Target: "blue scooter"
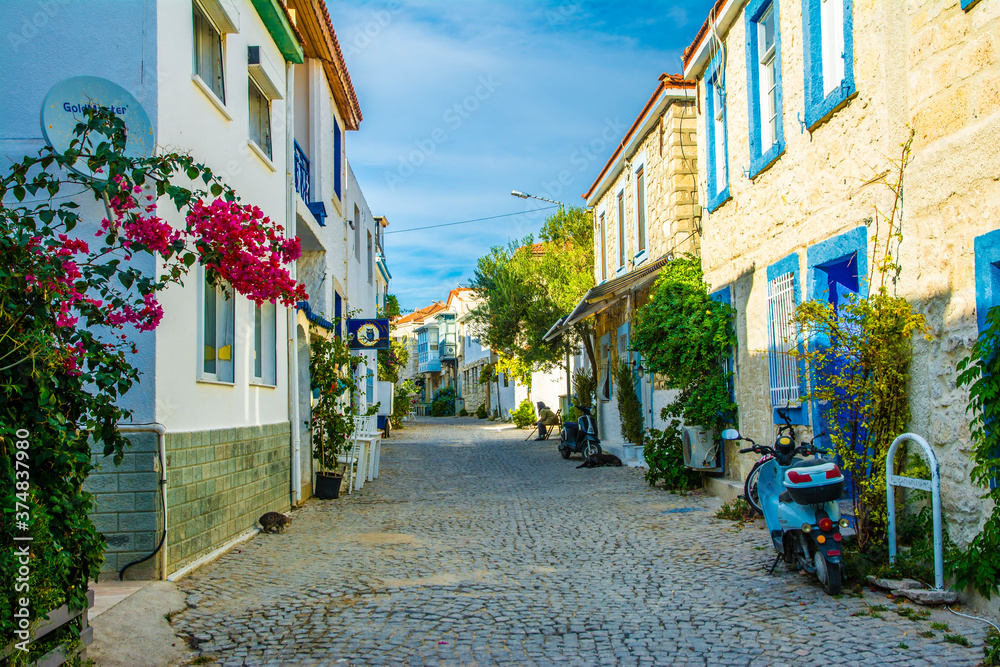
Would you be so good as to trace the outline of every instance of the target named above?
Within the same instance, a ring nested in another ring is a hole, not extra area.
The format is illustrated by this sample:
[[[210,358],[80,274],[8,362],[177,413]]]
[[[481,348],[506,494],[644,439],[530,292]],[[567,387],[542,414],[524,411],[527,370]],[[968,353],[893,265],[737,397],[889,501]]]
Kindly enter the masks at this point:
[[[561,429],[558,450],[564,459],[568,459],[572,453],[580,453],[585,459],[592,454],[598,454],[602,452],[597,432],[596,423],[588,407],[573,405],[580,414],[576,422],[564,422]]]
[[[819,458],[797,460],[796,453],[805,456],[818,454],[820,450],[807,443],[797,447],[789,424],[788,432],[780,431],[773,447],[758,445],[732,428],[722,431],[723,440],[747,441],[751,446],[740,451],[774,456],[761,466],[757,486],[758,497],[777,557],[771,571],[783,557],[789,565],[816,575],[828,595],[838,595],[842,587],[841,528],[848,527],[848,520],[841,517],[838,502],[843,492],[844,482],[843,474],[834,462]]]

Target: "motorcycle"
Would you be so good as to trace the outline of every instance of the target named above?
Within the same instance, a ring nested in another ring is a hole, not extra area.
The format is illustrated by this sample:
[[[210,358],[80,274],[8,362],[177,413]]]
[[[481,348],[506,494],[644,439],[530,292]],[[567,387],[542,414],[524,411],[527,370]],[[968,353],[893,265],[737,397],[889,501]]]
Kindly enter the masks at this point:
[[[580,414],[576,422],[564,422],[560,431],[560,437],[558,449],[563,458],[567,459],[574,453],[580,453],[585,459],[592,454],[600,454],[602,450],[597,434],[596,422],[591,414],[590,408],[582,406],[574,406]]]
[[[734,429],[725,429],[722,434],[723,440],[746,441],[751,447],[741,449],[740,453],[753,452],[774,457],[760,463],[756,487],[757,499],[764,516],[777,556],[771,572],[782,558],[790,565],[816,575],[828,595],[838,595],[842,587],[842,572],[841,530],[849,525],[848,519],[841,517],[838,501],[843,493],[844,475],[834,462],[822,458],[800,459],[795,455],[811,456],[821,452],[810,443],[796,446],[793,431],[786,415],[782,415],[788,427],[780,429],[773,447],[757,444]]]

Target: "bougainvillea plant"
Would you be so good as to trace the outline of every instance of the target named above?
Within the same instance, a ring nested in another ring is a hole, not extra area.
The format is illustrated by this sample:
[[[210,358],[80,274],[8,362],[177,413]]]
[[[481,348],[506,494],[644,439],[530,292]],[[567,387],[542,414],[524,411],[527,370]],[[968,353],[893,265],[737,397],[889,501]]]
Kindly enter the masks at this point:
[[[19,567],[13,546],[31,543],[27,588],[32,620],[64,602],[75,608],[84,606],[88,580],[98,576],[105,542],[88,518],[93,498],[81,488],[92,469],[91,441],[120,463],[128,443],[115,426],[132,418],[117,402],[140,378],[128,355],[137,351],[131,330],[150,331],[165,316],[157,294],[182,279],[200,262],[209,284],[228,284],[257,303],[273,301],[289,305],[306,298],[305,289],[291,278],[286,265],[299,256],[299,243],[255,207],[241,203],[237,194],[206,167],[189,156],[172,153],[143,159],[125,155],[126,134],[123,122],[107,110],[87,111],[68,150],[59,155],[48,147],[11,165],[0,177],[0,491],[0,580],[13,582]],[[16,636],[13,604],[0,609],[0,640],[5,646]],[[176,227],[159,214],[163,208],[175,208]]]

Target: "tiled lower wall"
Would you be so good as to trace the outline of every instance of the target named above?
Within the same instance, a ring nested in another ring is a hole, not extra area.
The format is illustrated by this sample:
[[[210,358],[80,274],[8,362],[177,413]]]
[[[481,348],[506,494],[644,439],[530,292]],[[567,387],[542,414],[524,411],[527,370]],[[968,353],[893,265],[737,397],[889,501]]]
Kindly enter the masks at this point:
[[[231,428],[206,431],[167,434],[168,508],[168,572],[172,572],[223,545],[234,537],[253,527],[261,515],[269,511],[286,511],[290,506],[290,475],[289,422],[268,425]]]

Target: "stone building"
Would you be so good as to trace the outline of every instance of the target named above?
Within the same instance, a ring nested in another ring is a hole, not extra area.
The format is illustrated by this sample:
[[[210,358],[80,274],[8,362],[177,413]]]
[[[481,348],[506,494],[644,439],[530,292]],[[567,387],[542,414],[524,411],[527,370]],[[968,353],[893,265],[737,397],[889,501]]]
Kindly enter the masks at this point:
[[[961,545],[977,532],[988,509],[968,479],[970,442],[966,391],[956,389],[956,363],[968,354],[988,308],[1000,301],[995,264],[1000,258],[1000,216],[1000,3],[926,0],[895,1],[809,0],[789,3],[755,0],[719,2],[684,55],[684,76],[698,81],[698,191],[705,208],[701,246],[706,281],[737,309],[736,390],[740,431],[761,442],[774,438],[775,407],[788,403],[796,423],[814,431],[825,417],[820,406],[797,398],[805,389],[805,375],[796,364],[782,364],[785,332],[793,342],[798,334],[774,314],[811,298],[836,303],[847,292],[866,294],[877,232],[877,207],[883,211],[895,201],[885,184],[911,128],[915,131],[911,164],[906,168],[900,279],[894,289],[928,319],[933,339],[916,338],[910,385],[911,431],[923,435],[934,447],[941,466],[944,505],[953,536]],[[740,481],[755,461],[728,445],[727,477]]]
[[[641,372],[642,356],[630,350],[630,323],[637,308],[644,304],[661,267],[675,255],[699,252],[699,212],[696,189],[696,124],[695,83],[678,75],[662,74],[652,94],[587,192],[582,195],[594,216],[595,286],[569,315],[548,333],[550,337],[573,323],[594,315],[599,379],[597,419],[604,447],[615,450],[623,447],[611,365],[625,355],[634,368],[635,386],[642,405],[646,428],[661,424],[659,411],[666,402],[666,393],[651,375]],[[629,446],[622,454],[634,454]]]

